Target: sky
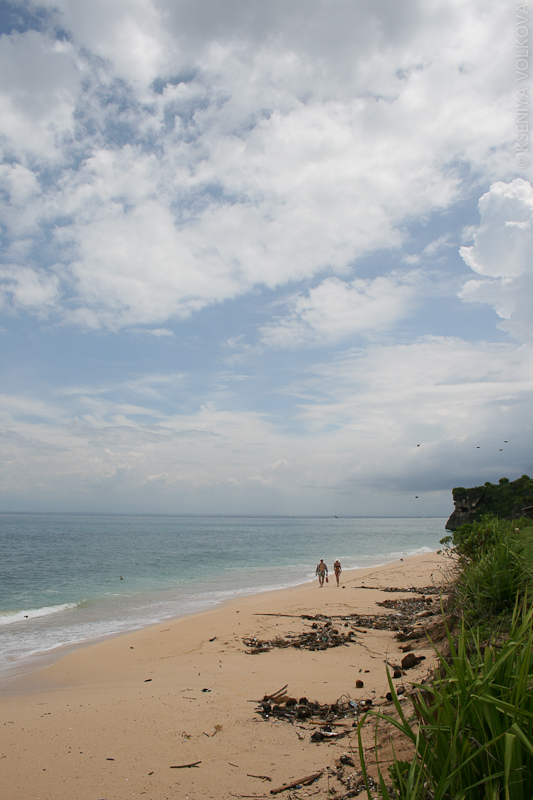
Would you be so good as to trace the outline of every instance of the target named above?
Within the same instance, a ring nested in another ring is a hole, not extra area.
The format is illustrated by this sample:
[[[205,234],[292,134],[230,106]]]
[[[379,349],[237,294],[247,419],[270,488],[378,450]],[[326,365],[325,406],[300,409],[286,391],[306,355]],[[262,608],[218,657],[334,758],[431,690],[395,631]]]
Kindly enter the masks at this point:
[[[1,470],[0,511],[63,512],[397,516],[448,516],[453,509],[451,489],[533,473],[533,193],[528,142],[530,76],[527,49],[531,6],[482,0],[201,0],[0,0],[0,226]]]

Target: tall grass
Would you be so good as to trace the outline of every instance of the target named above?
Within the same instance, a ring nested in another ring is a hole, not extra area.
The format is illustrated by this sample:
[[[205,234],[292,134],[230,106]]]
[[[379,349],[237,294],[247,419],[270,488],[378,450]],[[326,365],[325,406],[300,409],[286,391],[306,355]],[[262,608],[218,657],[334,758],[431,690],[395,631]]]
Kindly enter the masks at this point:
[[[437,652],[438,666],[436,676],[430,685],[417,684],[411,696],[414,716],[408,717],[399,701],[389,674],[389,684],[397,714],[397,720],[374,711],[369,714],[392,725],[412,743],[415,754],[410,762],[394,760],[388,769],[388,782],[399,800],[531,800],[533,796],[533,609],[528,609],[526,597],[514,610],[508,635],[499,645],[483,648],[476,636],[463,625],[456,643],[448,630],[449,657]],[[359,753],[366,784],[368,779],[361,736],[362,720],[358,729]],[[379,764],[379,789],[384,799],[390,797],[385,777]]]
[[[456,604],[470,621],[485,619],[512,612],[517,597],[525,594],[531,582],[531,567],[529,559],[525,559],[523,543],[510,536],[500,539],[483,553],[478,560],[470,563],[461,573],[455,585]]]
[[[472,625],[488,620],[493,621],[500,615],[511,615],[518,596],[522,597],[533,583],[533,550],[530,537],[521,535],[518,525],[530,522],[523,519],[513,523],[488,515],[477,522],[463,526],[453,533],[453,537],[447,537],[442,543],[453,543],[454,549],[449,551],[455,555],[458,571],[458,576],[454,586],[453,603],[456,611]]]

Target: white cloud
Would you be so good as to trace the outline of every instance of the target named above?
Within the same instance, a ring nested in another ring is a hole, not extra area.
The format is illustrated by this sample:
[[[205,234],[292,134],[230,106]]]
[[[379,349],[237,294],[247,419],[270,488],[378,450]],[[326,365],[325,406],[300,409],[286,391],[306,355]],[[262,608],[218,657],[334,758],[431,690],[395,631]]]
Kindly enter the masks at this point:
[[[154,79],[167,60],[170,53],[165,51],[169,44],[165,32],[165,16],[158,7],[160,3],[149,0],[91,0],[91,4],[78,0],[40,0],[36,5],[49,8],[55,12],[59,11],[58,20],[74,37],[78,45],[102,61],[113,65],[113,72],[122,79],[133,82],[143,87]]]
[[[459,296],[465,301],[486,303],[493,306],[497,314],[506,321],[498,326],[510,332],[519,339],[531,339],[533,332],[533,311],[530,300],[533,295],[533,189],[530,183],[522,179],[516,179],[510,183],[496,182],[479,201],[481,223],[473,233],[474,245],[459,249],[466,263],[475,272],[486,278],[467,280]]]
[[[4,83],[4,136],[9,151],[32,174],[12,197],[2,217],[14,252],[49,241],[47,268],[61,281],[55,309],[58,317],[80,327],[117,329],[187,316],[207,305],[234,298],[261,284],[273,288],[326,273],[341,276],[350,273],[361,254],[400,246],[410,220],[450,206],[465,191],[459,164],[467,163],[472,174],[491,178],[502,168],[508,143],[507,106],[513,78],[501,73],[498,56],[512,46],[512,25],[505,36],[506,3],[493,4],[490,15],[481,12],[477,0],[458,6],[445,0],[431,8],[416,2],[384,5],[341,3],[326,13],[323,3],[273,3],[263,7],[236,2],[220,4],[141,0],[86,3],[76,0],[46,3],[72,37],[68,43],[35,31],[1,38],[0,65],[17,77]],[[14,213],[20,192],[27,192],[23,213]],[[51,174],[49,163],[61,165]]]
[[[391,328],[401,319],[411,312],[422,283],[421,273],[412,272],[387,275],[372,279],[356,279],[346,283],[336,278],[329,278],[303,296],[292,297],[290,314],[263,327],[261,331],[261,340],[265,345],[283,347],[298,347],[305,343],[314,344],[327,344],[340,341],[355,334],[370,334]]]
[[[509,474],[527,472],[531,465],[532,426],[527,421],[533,382],[533,354],[530,347],[465,342],[447,337],[427,337],[407,345],[373,346],[367,351],[348,352],[297,377],[290,391],[297,402],[293,412],[280,419],[277,415],[230,408],[223,396],[216,400],[206,395],[200,406],[187,413],[155,411],[166,388],[158,376],[144,376],[128,384],[104,387],[98,396],[73,391],[51,401],[14,397],[1,398],[6,429],[3,448],[7,462],[3,492],[12,498],[35,496],[35,502],[48,503],[47,497],[103,506],[109,496],[115,508],[270,513],[322,513],[333,505],[343,513],[413,513],[404,497],[388,507],[386,494],[413,489],[428,491],[442,490],[451,512],[449,490],[452,485],[472,485]],[[136,395],[152,396],[155,401],[150,408],[127,400]],[[167,386],[175,399],[175,384]]]
[[[56,303],[60,295],[58,278],[43,271],[17,265],[7,265],[0,268],[0,307],[7,306],[17,309],[32,310],[36,311],[40,314],[46,314]]]
[[[145,329],[138,332],[142,333],[160,338],[161,337],[173,337],[175,333],[171,330],[166,328],[158,328],[154,329]]]
[[[74,114],[76,100],[81,87],[81,77],[71,44],[54,41],[44,34],[30,31],[23,34],[4,35],[0,37],[0,114],[4,151],[29,166],[36,159],[43,159],[52,161],[63,160],[63,146],[74,134]]]

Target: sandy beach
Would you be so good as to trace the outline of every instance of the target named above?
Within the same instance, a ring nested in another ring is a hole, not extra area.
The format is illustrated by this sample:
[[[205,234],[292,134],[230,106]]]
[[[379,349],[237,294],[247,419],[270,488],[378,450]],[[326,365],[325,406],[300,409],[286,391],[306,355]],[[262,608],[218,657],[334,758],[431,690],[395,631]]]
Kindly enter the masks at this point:
[[[280,793],[281,797],[331,796],[331,788],[341,795],[345,789],[337,776],[361,775],[352,718],[337,728],[347,735],[330,741],[311,742],[311,733],[318,728],[306,720],[266,719],[256,712],[259,700],[287,686],[286,695],[331,704],[342,697],[382,704],[387,691],[386,662],[398,665],[405,654],[391,631],[357,628],[340,616],[385,613],[375,602],[414,596],[410,593],[385,593],[383,588],[439,587],[445,578],[447,562],[433,552],[380,567],[343,573],[339,589],[332,574],[322,590],[317,583],[241,598],[201,614],[175,620],[75,650],[48,668],[0,684],[0,783],[5,800],[122,800],[128,798],[201,800],[205,798],[269,797],[272,790],[322,770],[322,775],[313,785]],[[353,642],[323,651],[289,647],[251,655],[242,639],[255,638],[267,641],[312,630],[312,621],[301,616],[331,616],[340,631],[353,630]],[[394,683],[405,686],[426,676],[434,653],[427,639],[413,642],[413,653],[427,658]],[[355,767],[335,768],[344,753],[354,760]],[[432,621],[429,615],[420,614],[420,625]],[[369,729],[367,746],[371,748],[373,735]]]

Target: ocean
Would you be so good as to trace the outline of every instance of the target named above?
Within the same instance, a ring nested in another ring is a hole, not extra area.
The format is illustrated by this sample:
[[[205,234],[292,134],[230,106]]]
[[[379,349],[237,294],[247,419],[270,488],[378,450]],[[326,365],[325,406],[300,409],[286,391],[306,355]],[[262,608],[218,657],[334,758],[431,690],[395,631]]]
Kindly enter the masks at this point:
[[[244,517],[45,514],[0,514],[0,677],[27,672],[44,665],[75,646],[209,608],[234,597],[286,587],[313,580],[316,566],[322,556],[330,568],[337,557],[345,569],[364,568],[439,549],[439,541],[445,534],[445,518],[411,519],[272,517]]]

